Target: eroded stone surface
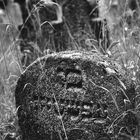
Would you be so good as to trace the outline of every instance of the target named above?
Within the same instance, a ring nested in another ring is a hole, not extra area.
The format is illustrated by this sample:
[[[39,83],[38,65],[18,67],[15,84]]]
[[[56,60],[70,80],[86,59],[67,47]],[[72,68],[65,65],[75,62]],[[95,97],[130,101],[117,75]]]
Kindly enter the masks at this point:
[[[113,64],[108,58],[89,52],[83,52],[74,51],[70,52],[64,52],[52,54],[39,59],[29,66],[21,76],[18,81],[15,93],[16,102],[16,106],[19,107],[18,114],[19,120],[19,124],[23,133],[23,139],[26,140],[30,139],[35,140],[45,140],[47,137],[47,140],[77,140],[79,139],[86,140],[88,136],[88,140],[93,140],[94,138],[98,138],[102,139],[102,136],[109,138],[107,132],[109,132],[109,128],[113,121],[126,110],[132,108],[133,104],[133,100],[135,93],[132,94],[134,87],[131,83],[127,81],[121,73],[120,68]],[[126,106],[125,100],[130,100],[129,104],[126,108]],[[75,136],[75,129],[79,135]]]

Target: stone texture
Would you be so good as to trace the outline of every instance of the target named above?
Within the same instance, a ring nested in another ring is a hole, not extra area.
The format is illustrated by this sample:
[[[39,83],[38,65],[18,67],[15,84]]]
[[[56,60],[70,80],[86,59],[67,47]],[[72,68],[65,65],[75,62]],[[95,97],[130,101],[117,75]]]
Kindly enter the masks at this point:
[[[120,128],[116,126],[116,121],[118,121],[120,115],[125,111],[133,108],[134,104],[134,100],[135,94],[134,86],[130,80],[126,79],[122,72],[121,68],[108,58],[99,54],[91,52],[66,51],[66,52],[55,53],[43,57],[37,60],[29,66],[26,69],[18,80],[15,92],[16,106],[19,107],[18,114],[19,121],[19,125],[23,134],[23,140],[68,140],[86,140],[103,139],[110,140],[112,136],[115,136],[118,132]],[[125,100],[128,100],[127,105]],[[127,125],[125,123],[124,127]]]

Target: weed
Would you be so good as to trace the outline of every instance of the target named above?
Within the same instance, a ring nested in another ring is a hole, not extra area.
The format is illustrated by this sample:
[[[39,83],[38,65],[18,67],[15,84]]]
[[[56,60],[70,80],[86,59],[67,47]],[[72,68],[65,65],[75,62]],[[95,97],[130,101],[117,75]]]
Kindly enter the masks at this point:
[[[19,138],[18,131],[19,131],[17,115],[16,116],[17,108],[15,107],[14,90],[17,79],[24,70],[24,68],[20,60],[23,54],[21,52],[19,46],[19,37],[23,28],[28,20],[33,14],[38,15],[37,22],[40,26],[34,25],[36,30],[37,34],[42,35],[41,27],[45,24],[49,24],[52,29],[54,29],[52,24],[61,23],[63,19],[62,10],[60,5],[50,0],[48,2],[43,0],[37,3],[29,13],[29,15],[22,26],[19,32],[17,29],[17,25],[23,23],[22,18],[18,19],[18,23],[14,23],[15,15],[10,15],[9,9],[5,12],[5,16],[2,17],[3,23],[0,24],[1,33],[0,34],[0,139],[4,139],[10,135],[14,137]],[[123,69],[126,76],[135,82],[137,88],[138,86],[139,88],[140,80],[140,45],[140,4],[138,0],[99,0],[98,5],[99,10],[100,14],[98,19],[93,19],[96,20],[104,21],[105,18],[107,22],[106,27],[102,25],[102,29],[104,38],[107,38],[105,32],[105,28],[109,29],[110,35],[111,45],[107,48],[108,47],[103,48],[102,43],[97,48],[97,41],[90,38],[86,39],[85,44],[92,48],[92,52],[107,55],[111,60],[115,61],[121,65]],[[55,5],[56,7],[55,9],[57,13],[57,19],[51,22],[47,21],[40,23],[39,10],[41,7],[45,7],[47,5]],[[73,41],[75,45],[75,49],[79,49],[79,45],[75,41],[68,26],[66,24],[68,34]],[[40,53],[43,54],[43,51],[38,46],[36,42],[34,44],[31,40],[32,46],[36,46],[37,54],[36,58],[40,56]],[[110,132],[117,119],[123,117],[125,112],[119,116],[112,124],[109,129]],[[136,106],[134,110],[135,114],[139,114],[139,101]],[[138,132],[136,137],[131,137],[131,139],[136,139],[136,140],[140,139],[140,132]],[[140,90],[136,89],[137,93],[136,100],[140,97]],[[119,108],[112,94],[111,95],[117,109]],[[125,85],[118,79],[123,88],[122,91],[126,89]],[[99,87],[108,92],[108,90],[103,87]],[[87,0],[93,5],[94,1]],[[131,7],[132,4],[136,6]],[[57,105],[58,109],[59,109],[58,103]],[[5,10],[7,7],[5,5]],[[95,10],[94,8],[92,12]],[[56,50],[56,48],[53,49]]]

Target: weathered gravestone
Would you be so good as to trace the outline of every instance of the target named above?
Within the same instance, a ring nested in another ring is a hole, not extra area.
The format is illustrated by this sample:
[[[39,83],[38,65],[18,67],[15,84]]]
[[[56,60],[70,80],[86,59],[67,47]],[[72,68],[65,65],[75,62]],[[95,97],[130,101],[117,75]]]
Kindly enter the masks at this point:
[[[26,6],[22,6],[26,8],[24,8],[24,13],[28,13],[26,7],[29,7],[28,11],[30,12],[24,17],[23,15],[24,25],[21,32],[21,39],[31,41],[37,43],[41,51],[45,51],[43,50],[48,49],[59,52],[57,51],[74,50],[72,49],[81,50],[89,50],[93,49],[93,45],[87,45],[86,40],[94,40],[92,39],[99,41],[104,42],[102,47],[105,48],[109,45],[109,34],[106,27],[103,22],[92,21],[93,18],[97,18],[98,16],[98,11],[97,4],[93,4],[97,6],[96,7],[92,5],[86,0],[47,0],[49,1],[41,0],[30,0]],[[104,31],[102,31],[102,28],[104,28]]]
[[[30,65],[27,68],[18,80],[15,92],[16,106],[19,107],[18,111],[19,125],[21,129],[23,137],[23,140],[66,140],[100,140],[104,139],[109,140],[123,130],[124,131],[128,129],[134,133],[137,122],[134,122],[135,118],[135,114],[132,121],[128,124],[129,120],[123,123],[126,116],[133,116],[131,113],[125,113],[123,116],[123,112],[134,107],[134,103],[135,91],[134,86],[129,79],[126,78],[122,72],[120,67],[114,62],[108,58],[97,53],[78,51],[70,51],[68,52],[63,52],[51,54],[38,59]],[[54,0],[55,4],[53,6],[45,5],[41,3],[35,4],[40,0],[31,0],[29,10],[31,10],[34,4],[35,11],[31,12],[31,17],[25,26],[21,33],[22,37],[28,42],[36,42],[40,49],[42,51],[48,48],[55,51],[70,50],[91,50],[94,45],[91,43],[87,44],[86,40],[91,40],[95,38],[93,28],[90,17],[91,10],[89,4],[86,0],[62,0],[58,1]],[[58,16],[55,7],[62,9],[62,22],[54,23],[54,21],[57,21]],[[26,49],[26,43],[22,50]],[[48,23],[53,23],[52,26]]]
[[[16,106],[19,107],[18,111],[19,125],[21,129],[23,137],[23,140],[93,140],[103,140],[101,139],[109,140],[113,137],[118,134],[123,124],[119,125],[118,121],[123,123],[123,112],[134,107],[134,98],[135,94],[134,85],[128,80],[124,76],[121,72],[120,68],[111,61],[106,58],[95,53],[89,52],[67,51],[69,52],[63,52],[51,54],[43,57],[37,60],[33,63],[26,69],[18,80],[15,92]],[[137,122],[135,118],[133,121],[129,122],[129,119],[127,119],[123,126],[125,129],[129,125],[133,131]],[[134,125],[133,124],[134,121],[136,122]],[[130,118],[132,117],[125,117]]]

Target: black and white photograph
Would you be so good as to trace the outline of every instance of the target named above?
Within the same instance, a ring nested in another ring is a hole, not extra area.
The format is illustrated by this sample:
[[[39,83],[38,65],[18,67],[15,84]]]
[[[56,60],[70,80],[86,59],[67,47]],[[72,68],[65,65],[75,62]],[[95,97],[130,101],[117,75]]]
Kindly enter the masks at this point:
[[[140,0],[0,0],[0,140],[140,140]]]

